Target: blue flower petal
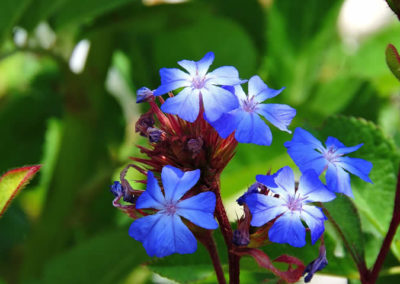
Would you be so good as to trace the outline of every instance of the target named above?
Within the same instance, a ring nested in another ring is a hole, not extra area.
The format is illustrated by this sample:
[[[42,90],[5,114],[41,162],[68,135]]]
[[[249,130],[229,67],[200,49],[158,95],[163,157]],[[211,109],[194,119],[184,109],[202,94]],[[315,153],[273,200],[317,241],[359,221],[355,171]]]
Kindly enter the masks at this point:
[[[161,83],[161,87],[160,85],[153,93],[154,96],[162,95],[166,93],[182,87],[186,87],[191,85],[190,78],[190,76],[186,73],[176,68],[162,68],[163,69],[160,69]]]
[[[292,120],[296,114],[296,110],[288,105],[280,104],[259,104],[257,107],[256,112],[263,116],[271,123],[279,129],[286,132],[290,133],[292,132],[286,128],[289,126]]]
[[[256,75],[256,76],[251,77],[248,84],[248,92],[249,96],[254,96],[255,100],[255,101],[260,103],[266,100],[267,99],[272,98],[276,96],[281,93],[284,88],[277,90],[271,89],[264,83],[260,77]]]
[[[275,183],[275,179],[277,175],[277,173],[276,173],[272,175],[256,175],[256,180],[260,183],[261,183],[269,188],[276,188],[279,186]]]
[[[282,196],[282,197],[287,199],[288,196],[294,196],[295,194],[295,182],[293,170],[288,166],[285,166],[277,172],[277,175],[275,179],[275,182],[278,186],[278,188],[271,188],[272,191]]]
[[[198,75],[202,77],[205,76],[210,66],[214,60],[214,53],[212,52],[208,52],[204,57],[197,62],[196,61]]]
[[[188,228],[184,225],[179,216],[175,215],[168,215],[157,213],[157,214],[141,218],[133,222],[129,230],[129,235],[137,240],[142,242],[144,247],[149,255],[150,256],[164,257],[174,253],[186,254],[195,252],[197,248],[197,242],[195,238]]]
[[[299,127],[295,129],[292,140],[287,142],[285,142],[285,147],[290,148],[288,147],[294,146],[292,147],[299,146],[296,144],[302,144],[307,145],[311,148],[319,150],[321,152],[323,152],[325,148],[323,146],[319,140],[318,140],[311,134],[307,131]]]
[[[228,112],[238,107],[239,105],[238,101],[235,95],[229,91],[223,88],[211,85],[210,85],[203,89],[201,91],[204,108],[206,116],[209,121],[214,121],[220,118],[223,114]]]
[[[326,178],[327,188],[332,191],[335,192],[342,193],[352,198],[354,197],[351,189],[350,180],[350,175],[343,169],[330,163],[327,170],[326,174]]]
[[[214,128],[223,139],[227,138],[232,132],[236,130],[239,124],[242,119],[243,113],[242,111],[237,109],[230,112],[224,114],[217,120],[213,122],[208,121],[207,117],[206,119]]]
[[[216,201],[215,193],[211,192],[203,192],[199,194],[179,202],[178,207],[176,214],[177,214],[187,219],[191,222],[200,227],[207,229],[214,229],[218,228],[218,224],[214,218],[214,213]]]
[[[175,114],[186,121],[193,122],[197,119],[199,113],[200,105],[200,99],[199,94],[197,90],[193,90],[190,88],[185,88],[177,95],[173,97],[168,98],[161,106],[161,110],[166,113]]]
[[[304,205],[301,214],[301,218],[305,221],[311,232],[311,240],[313,245],[320,238],[324,231],[324,222],[326,218],[325,217],[320,208],[314,206]]]
[[[325,144],[327,148],[331,147],[338,148],[342,148],[346,146],[336,138],[330,136],[326,139]]]
[[[359,144],[355,146],[350,147],[346,147],[338,148],[336,151],[336,153],[344,155],[345,154],[347,154],[353,152],[357,150],[362,146],[363,146],[363,143]]]
[[[332,192],[328,190],[325,186],[320,180],[317,174],[314,170],[306,170],[300,178],[300,180],[297,192],[306,197],[308,202],[328,202],[336,198],[336,195]]]
[[[283,244],[283,243],[287,243],[292,246],[297,247],[303,247],[306,243],[305,239],[306,231],[303,225],[297,212],[288,212],[278,218],[270,229],[268,233],[270,241]]]
[[[157,180],[154,176],[154,174],[150,171],[148,171],[147,177],[148,177],[147,181],[146,190],[141,194],[137,200],[136,204],[136,208],[139,209],[152,208],[157,209],[161,209],[165,200]]]
[[[314,150],[314,148],[310,145],[303,144],[299,143],[294,143],[291,141],[283,143],[287,150],[287,151],[290,156],[295,163],[300,169],[303,172],[309,169],[313,169],[318,173],[316,174],[321,174],[328,162],[327,161],[322,154]]]
[[[372,183],[372,182],[369,177],[370,171],[371,171],[373,166],[371,162],[361,159],[357,158],[345,157],[340,157],[340,162],[338,165],[342,167],[346,170],[355,175],[359,177],[364,181]]]
[[[239,73],[235,67],[231,66],[222,66],[207,74],[207,83],[215,85],[231,85],[231,86],[243,83],[246,81],[239,78]]]
[[[195,61],[189,60],[180,60],[182,61],[178,61],[178,64],[189,72],[190,75],[195,75],[197,70],[197,65]]]
[[[239,124],[235,133],[235,137],[238,142],[243,143],[252,143],[260,145],[265,145],[269,146],[272,141],[272,136],[271,132],[269,128],[265,123],[257,114],[245,112],[243,111],[242,121]]]
[[[196,184],[200,177],[200,170],[188,171],[184,172],[179,169],[169,165],[162,167],[161,179],[164,188],[165,196],[165,201],[172,201],[176,202],[190,189]]]
[[[284,206],[284,202],[282,199],[257,193],[252,193],[247,195],[245,201],[249,208],[252,216],[251,225],[254,226],[259,227],[265,224],[280,215],[284,213],[288,208]]]

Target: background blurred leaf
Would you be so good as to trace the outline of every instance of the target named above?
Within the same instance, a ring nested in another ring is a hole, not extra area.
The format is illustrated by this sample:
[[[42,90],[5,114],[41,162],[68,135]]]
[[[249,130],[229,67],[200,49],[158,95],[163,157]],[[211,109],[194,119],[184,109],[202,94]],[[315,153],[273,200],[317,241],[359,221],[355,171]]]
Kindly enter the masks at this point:
[[[82,242],[70,250],[55,257],[46,265],[41,283],[51,284],[55,283],[66,284],[74,283],[79,284],[85,284],[95,282],[101,284],[114,284],[123,279],[137,266],[149,260],[147,255],[141,244],[128,236],[128,227],[122,230],[102,233],[92,238]]]
[[[0,4],[0,44],[3,39],[7,34],[11,36],[11,31],[15,24],[21,16],[24,10],[29,4],[32,0],[2,0]]]
[[[41,166],[37,165],[35,166],[30,166],[14,169],[7,172],[0,177],[0,217],[5,211],[10,203],[16,196],[19,192],[34,176]]]

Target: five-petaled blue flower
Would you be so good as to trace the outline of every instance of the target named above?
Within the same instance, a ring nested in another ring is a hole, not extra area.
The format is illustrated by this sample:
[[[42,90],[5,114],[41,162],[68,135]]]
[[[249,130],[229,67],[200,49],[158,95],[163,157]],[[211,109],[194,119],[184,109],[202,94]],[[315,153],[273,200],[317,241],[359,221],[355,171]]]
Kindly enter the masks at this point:
[[[363,159],[346,157],[344,155],[358,150],[363,144],[361,144],[351,147],[347,147],[337,139],[333,137],[328,137],[325,143],[326,147],[323,146],[321,142],[308,132],[301,128],[296,128],[292,140],[284,143],[285,147],[288,149],[288,153],[299,168],[303,172],[309,169],[313,169],[320,175],[326,169],[326,183],[329,190],[347,195],[353,197],[351,188],[349,172],[359,177],[364,181],[372,183],[369,177],[369,174],[372,168],[372,163]]]
[[[219,120],[212,122],[206,114],[206,117],[222,138],[227,138],[234,130],[236,140],[241,143],[252,143],[260,145],[270,145],[272,141],[272,135],[269,128],[259,115],[265,117],[268,121],[281,130],[291,133],[287,128],[296,114],[296,110],[287,105],[279,104],[261,104],[265,100],[276,96],[284,89],[277,90],[271,89],[263,82],[259,76],[253,76],[248,83],[248,95],[247,97],[240,85],[234,86],[234,92],[239,101],[239,107],[221,116]]]
[[[311,232],[312,245],[319,239],[324,230],[324,222],[326,219],[320,208],[310,205],[309,202],[327,202],[335,199],[335,194],[328,190],[326,188],[319,179],[317,174],[312,170],[307,171],[302,175],[297,189],[295,189],[295,184],[294,175],[292,169],[286,166],[278,171],[275,175],[266,176],[262,175],[257,175],[256,180],[261,183],[270,185],[275,183],[275,187],[268,187],[272,192],[279,195],[278,197],[256,193],[249,194],[245,200],[249,208],[252,215],[251,225],[259,227],[276,218],[276,220],[268,232],[269,240],[278,243],[287,243],[295,247],[303,247],[306,243],[306,231],[300,219],[305,221]]]
[[[213,214],[215,209],[216,199],[214,192],[204,192],[186,199],[181,200],[184,194],[196,184],[200,176],[200,170],[183,172],[179,169],[172,166],[165,166],[162,170],[161,177],[165,195],[163,194],[159,185],[156,179],[151,171],[148,172],[148,178],[146,190],[139,197],[136,204],[136,209],[147,209],[152,208],[158,210],[156,214],[143,217],[134,221],[129,230],[130,236],[143,243],[147,253],[151,256],[163,257],[174,253],[187,254],[195,252],[197,248],[197,243],[196,239],[190,230],[182,223],[181,216],[198,226],[207,229],[216,229],[218,225],[214,218]]]
[[[236,68],[229,66],[220,67],[211,72],[207,72],[214,59],[214,52],[208,52],[201,60],[197,61],[184,60],[177,62],[180,66],[187,70],[188,74],[176,68],[163,68],[160,70],[161,84],[154,92],[155,97],[180,88],[184,87],[176,96],[167,99],[165,103],[161,106],[162,111],[167,113],[174,114],[187,121],[194,122],[198,116],[200,109],[200,100],[202,100],[205,113],[210,121],[215,121],[224,113],[236,108],[238,104],[236,97],[226,89],[219,87],[219,85],[227,85],[231,86],[243,83]]]

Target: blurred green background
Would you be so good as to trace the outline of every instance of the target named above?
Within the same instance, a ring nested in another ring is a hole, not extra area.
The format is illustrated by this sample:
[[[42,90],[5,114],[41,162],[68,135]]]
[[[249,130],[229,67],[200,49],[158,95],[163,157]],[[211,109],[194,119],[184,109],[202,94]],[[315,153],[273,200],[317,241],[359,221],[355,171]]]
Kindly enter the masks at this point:
[[[285,91],[271,102],[288,104],[298,110],[290,129],[305,127],[321,138],[335,135],[347,145],[366,144],[356,156],[371,160],[375,166],[371,176],[376,186],[365,186],[355,178],[353,186],[359,190],[355,202],[361,210],[362,234],[367,263],[372,264],[389,223],[400,142],[400,84],[385,65],[385,48],[389,42],[400,48],[400,24],[388,13],[386,24],[358,36],[340,32],[339,15],[344,3],[339,0],[276,0],[203,0],[172,4],[161,1],[112,0],[1,0],[0,6],[0,174],[13,167],[42,163],[43,167],[38,176],[18,197],[0,221],[0,283],[153,283],[162,281],[151,271],[181,282],[194,281],[213,284],[212,268],[202,247],[194,256],[175,256],[161,260],[149,260],[140,244],[128,236],[127,229],[131,221],[113,206],[109,186],[132,156],[140,155],[134,144],[145,145],[146,141],[134,133],[134,122],[148,106],[135,104],[135,91],[143,86],[155,89],[160,83],[158,70],[163,67],[177,67],[176,61],[183,59],[199,60],[206,52],[213,51],[216,58],[212,68],[224,65],[234,65],[243,79],[258,74],[273,88],[286,87]],[[254,180],[255,175],[287,165],[295,166],[286,153],[282,143],[291,139],[291,135],[272,128],[273,146],[239,145],[236,156],[223,173],[222,188],[226,204],[231,204]],[[337,238],[332,231],[330,264],[325,273],[357,279],[357,271]],[[385,267],[384,284],[399,280],[400,266],[399,259],[399,236]],[[269,276],[250,259],[243,259],[242,283],[255,283]],[[300,251],[282,246],[269,254],[289,252],[308,261],[316,257],[318,249],[310,246]],[[354,19],[365,12],[362,4],[352,12]],[[233,207],[229,210],[233,221],[241,209]],[[133,170],[129,174],[132,181],[139,177]],[[222,259],[226,257],[221,246]],[[147,267],[139,265],[150,261]]]

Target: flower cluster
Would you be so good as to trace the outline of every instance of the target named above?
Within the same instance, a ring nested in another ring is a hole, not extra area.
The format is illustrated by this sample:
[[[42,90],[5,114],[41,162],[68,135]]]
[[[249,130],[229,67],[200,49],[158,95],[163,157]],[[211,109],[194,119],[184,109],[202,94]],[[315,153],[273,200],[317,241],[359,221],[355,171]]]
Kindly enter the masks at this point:
[[[198,239],[208,249],[215,265],[215,250],[210,232],[220,226],[228,250],[230,276],[238,280],[238,258],[248,254],[285,281],[294,282],[305,273],[309,273],[304,280],[309,281],[314,273],[327,265],[325,247],[323,243],[324,223],[327,219],[321,207],[322,202],[329,202],[335,199],[337,193],[353,197],[349,172],[368,182],[372,164],[366,160],[345,156],[359,149],[363,144],[347,147],[336,138],[328,137],[324,145],[303,128],[295,128],[292,140],[284,144],[290,156],[301,171],[301,178],[296,182],[293,170],[286,166],[273,174],[257,175],[255,183],[237,201],[244,209],[244,214],[238,221],[237,230],[233,232],[221,200],[219,175],[233,157],[238,143],[250,143],[269,146],[272,142],[272,133],[265,120],[280,130],[292,133],[288,128],[297,111],[288,105],[264,102],[279,95],[284,89],[275,90],[268,87],[258,75],[242,81],[235,67],[225,66],[209,71],[215,55],[210,52],[198,61],[184,60],[177,62],[185,71],[175,68],[164,68],[160,69],[161,85],[154,90],[144,87],[137,91],[137,103],[148,102],[151,109],[139,118],[134,129],[149,140],[149,147],[138,146],[145,158],[132,157],[134,163],[127,166],[121,173],[120,182],[116,181],[110,189],[115,197],[113,204],[135,219],[129,230],[130,237],[141,242],[150,256],[164,257],[174,253],[185,254],[196,252]],[[306,245],[306,231],[311,233],[311,243],[315,244],[321,238],[320,256],[306,268],[299,259],[289,256],[282,256],[276,260],[289,264],[289,269],[286,273],[274,268],[265,254],[256,248],[271,242],[301,247]],[[147,176],[147,180],[137,181],[146,184],[146,190],[134,190],[125,178],[126,173],[130,166]],[[222,284],[223,272],[215,266],[219,279]],[[248,82],[247,95],[241,85]],[[162,95],[166,93],[170,96],[165,101]],[[130,204],[123,206],[121,199]],[[298,266],[293,271],[292,264]]]

